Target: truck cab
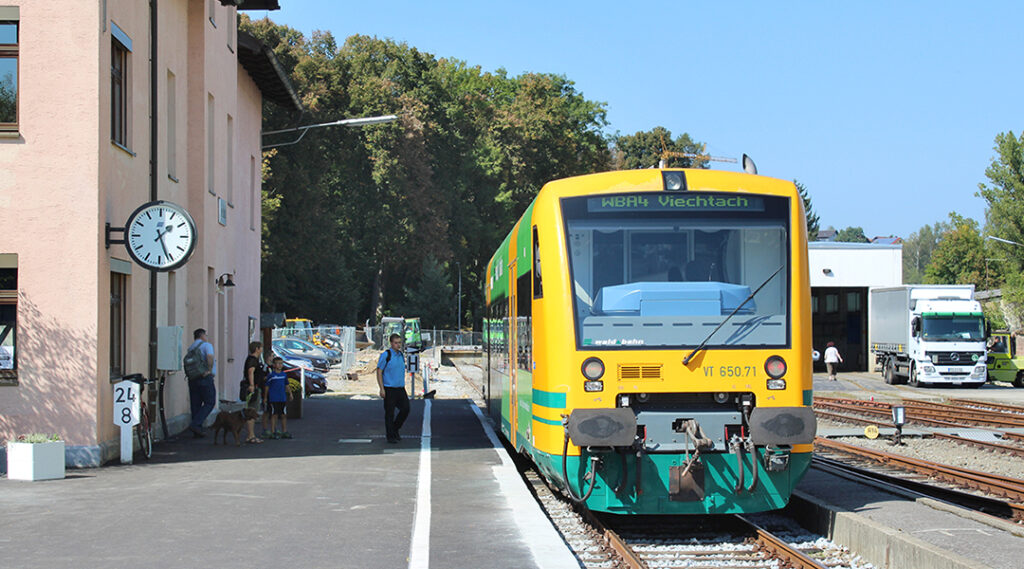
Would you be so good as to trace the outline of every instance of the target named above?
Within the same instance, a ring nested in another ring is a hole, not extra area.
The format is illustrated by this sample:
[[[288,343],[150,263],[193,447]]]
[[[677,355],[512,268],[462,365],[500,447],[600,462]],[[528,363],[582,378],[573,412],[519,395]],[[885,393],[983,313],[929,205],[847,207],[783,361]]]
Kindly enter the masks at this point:
[[[1007,331],[994,331],[989,338],[987,353],[988,381],[999,381],[1012,382],[1015,387],[1024,387],[1024,358],[1014,356],[1017,352],[1016,345],[1016,338]]]

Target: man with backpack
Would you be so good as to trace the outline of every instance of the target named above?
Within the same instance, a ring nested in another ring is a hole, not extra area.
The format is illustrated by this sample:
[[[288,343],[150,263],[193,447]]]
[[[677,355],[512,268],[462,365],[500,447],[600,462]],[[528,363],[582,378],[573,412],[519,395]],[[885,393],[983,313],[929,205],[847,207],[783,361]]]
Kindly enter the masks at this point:
[[[404,423],[410,412],[410,405],[405,388],[405,372],[404,357],[402,351],[402,337],[398,334],[392,334],[389,338],[390,347],[379,358],[376,371],[377,380],[384,406],[387,443],[397,443],[402,439],[398,431]],[[395,417],[396,407],[399,413]]]
[[[216,389],[214,379],[216,372],[216,364],[213,345],[207,340],[206,331],[201,328],[194,331],[194,341],[188,349],[184,359],[184,369],[188,382],[192,420],[189,427],[195,438],[201,438],[205,436],[203,432],[203,423],[216,405]]]

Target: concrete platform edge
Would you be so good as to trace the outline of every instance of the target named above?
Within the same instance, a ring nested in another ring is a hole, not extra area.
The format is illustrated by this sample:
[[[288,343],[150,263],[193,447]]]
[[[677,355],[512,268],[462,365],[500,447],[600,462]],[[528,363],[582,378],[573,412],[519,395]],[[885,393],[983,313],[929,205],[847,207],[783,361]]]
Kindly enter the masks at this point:
[[[973,560],[965,558],[953,552],[941,549],[911,536],[903,534],[898,530],[884,526],[867,518],[819,500],[799,490],[795,490],[788,508],[813,525],[807,529],[817,532],[858,553],[862,558],[880,568],[899,569],[918,568],[941,569],[991,569]]]
[[[565,569],[569,567],[581,567],[581,564],[525,484],[504,446],[500,443],[494,430],[477,405],[471,400],[466,400],[479,420],[489,440],[501,459],[502,464],[493,467],[494,475],[500,486],[502,492],[506,497],[508,505],[539,569]]]

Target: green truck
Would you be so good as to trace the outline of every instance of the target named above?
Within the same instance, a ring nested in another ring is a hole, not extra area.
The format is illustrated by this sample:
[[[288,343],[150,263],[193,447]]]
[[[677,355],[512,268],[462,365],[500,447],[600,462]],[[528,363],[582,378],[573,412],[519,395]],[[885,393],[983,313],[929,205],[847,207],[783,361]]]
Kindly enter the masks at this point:
[[[387,346],[387,340],[393,332],[403,337],[407,348],[422,349],[422,341],[420,329],[420,318],[386,317],[381,320],[383,327],[382,340],[385,347]]]
[[[1024,387],[1024,357],[1014,357],[1017,352],[1015,336],[1006,331],[995,331],[989,337],[987,353],[988,381],[997,381],[1012,382],[1015,387]]]

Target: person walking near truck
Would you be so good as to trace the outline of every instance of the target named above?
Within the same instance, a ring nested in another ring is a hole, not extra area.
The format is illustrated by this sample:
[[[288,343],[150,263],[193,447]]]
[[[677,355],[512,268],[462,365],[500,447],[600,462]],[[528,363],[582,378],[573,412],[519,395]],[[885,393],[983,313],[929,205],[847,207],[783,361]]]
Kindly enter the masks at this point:
[[[836,370],[839,363],[844,362],[839,352],[834,343],[835,342],[827,342],[827,347],[824,354],[824,360],[826,365],[830,380],[835,381],[836,379]]]

